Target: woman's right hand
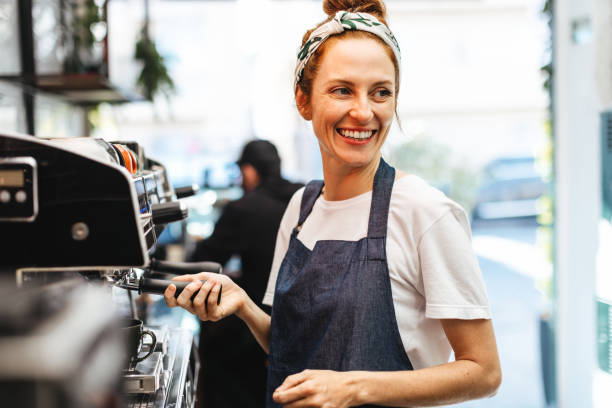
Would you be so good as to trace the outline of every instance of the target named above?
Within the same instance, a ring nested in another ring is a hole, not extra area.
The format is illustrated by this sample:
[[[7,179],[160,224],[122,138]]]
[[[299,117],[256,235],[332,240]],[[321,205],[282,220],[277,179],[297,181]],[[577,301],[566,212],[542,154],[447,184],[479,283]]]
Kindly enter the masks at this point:
[[[176,290],[176,286],[171,284],[164,292],[164,296],[166,303],[169,307],[174,307],[179,306],[193,314],[203,321],[217,321],[223,318],[239,311],[244,305],[248,297],[245,291],[233,282],[228,276],[220,274],[205,272],[191,275],[183,275],[173,278],[174,281],[193,281],[182,292],[176,299],[174,295]],[[218,296],[222,285],[221,298],[219,304],[217,304]],[[192,302],[191,298],[195,292],[198,292]]]

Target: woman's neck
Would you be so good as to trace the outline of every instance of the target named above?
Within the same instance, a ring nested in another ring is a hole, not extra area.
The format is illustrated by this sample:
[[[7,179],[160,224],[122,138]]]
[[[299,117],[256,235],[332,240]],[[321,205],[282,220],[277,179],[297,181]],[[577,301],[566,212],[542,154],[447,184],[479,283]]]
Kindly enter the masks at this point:
[[[325,185],[323,195],[326,200],[331,201],[336,201],[348,199],[372,190],[374,177],[379,165],[380,155],[375,160],[363,167],[350,167],[332,160],[323,160],[323,169]]]

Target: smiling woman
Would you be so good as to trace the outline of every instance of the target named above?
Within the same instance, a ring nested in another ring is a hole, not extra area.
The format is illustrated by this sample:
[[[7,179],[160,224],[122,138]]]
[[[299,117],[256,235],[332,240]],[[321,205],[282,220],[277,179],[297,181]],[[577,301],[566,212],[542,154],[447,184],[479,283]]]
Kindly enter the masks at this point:
[[[279,228],[272,268],[264,303],[272,305],[272,317],[266,314],[228,277],[203,273],[178,279],[193,281],[175,301],[173,286],[166,291],[166,302],[171,306],[180,305],[205,320],[217,320],[234,313],[246,323],[269,356],[267,407],[435,406],[493,395],[501,382],[501,372],[484,283],[470,241],[470,228],[464,209],[418,177],[397,172],[381,158],[381,151],[393,119],[399,86],[400,48],[385,21],[385,6],[380,0],[325,0],[322,6],[329,17],[304,35],[295,73],[295,99],[300,114],[311,123],[321,151],[324,181],[313,181],[293,195]],[[220,305],[212,301],[224,285]],[[456,360],[447,362],[452,350]]]
[[[380,150],[388,134],[392,121],[395,108],[395,71],[393,62],[379,42],[369,37],[358,37],[353,36],[346,38],[330,38],[326,44],[324,56],[319,59],[318,73],[312,82],[310,95],[306,95],[299,86],[296,91],[297,106],[302,116],[311,121],[320,146],[327,189],[326,194],[332,193],[336,189],[329,189],[331,185],[346,186],[349,190],[342,188],[338,191],[339,195],[327,198],[337,200],[351,197],[369,190],[371,186],[363,184],[360,189],[355,189],[356,185],[349,180],[365,167],[373,175],[377,167]]]

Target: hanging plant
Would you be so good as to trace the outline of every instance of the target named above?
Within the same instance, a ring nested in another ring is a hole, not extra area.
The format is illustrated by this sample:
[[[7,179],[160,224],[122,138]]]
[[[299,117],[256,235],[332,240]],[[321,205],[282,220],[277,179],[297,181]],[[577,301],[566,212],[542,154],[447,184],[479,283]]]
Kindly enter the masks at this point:
[[[142,62],[143,66],[137,80],[137,84],[142,90],[147,100],[152,101],[157,94],[161,92],[168,98],[175,88],[174,83],[168,73],[164,58],[158,51],[154,41],[150,39],[146,23],[141,32],[140,38],[136,44],[134,58]]]
[[[546,0],[542,10],[542,13],[546,19],[549,30],[551,33],[551,37],[548,44],[548,52],[552,54],[552,42],[553,20],[553,0]],[[549,62],[545,65],[540,68],[541,72],[544,74],[545,78],[543,86],[546,91],[552,99],[552,90],[553,70],[553,66],[552,55]]]
[[[100,55],[95,55],[95,46],[102,40],[97,38],[93,31],[95,27],[101,24],[105,24],[101,7],[95,0],[69,0],[64,2],[60,2],[60,9],[63,16],[61,20],[62,40],[67,53],[64,60],[64,72],[71,73],[94,72],[101,72],[102,67],[102,63]]]

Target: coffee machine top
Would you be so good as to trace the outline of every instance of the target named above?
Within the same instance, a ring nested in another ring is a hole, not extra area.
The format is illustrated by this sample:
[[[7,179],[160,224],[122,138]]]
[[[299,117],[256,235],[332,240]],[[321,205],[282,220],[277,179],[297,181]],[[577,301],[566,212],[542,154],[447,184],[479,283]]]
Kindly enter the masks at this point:
[[[0,269],[35,268],[89,269],[135,267],[147,265],[163,225],[154,223],[156,207],[164,207],[157,212],[165,215],[164,221],[186,218],[186,210],[180,206],[168,181],[165,169],[158,163],[145,157],[137,143],[112,143],[96,138],[44,139],[24,135],[0,134],[0,254]]]

